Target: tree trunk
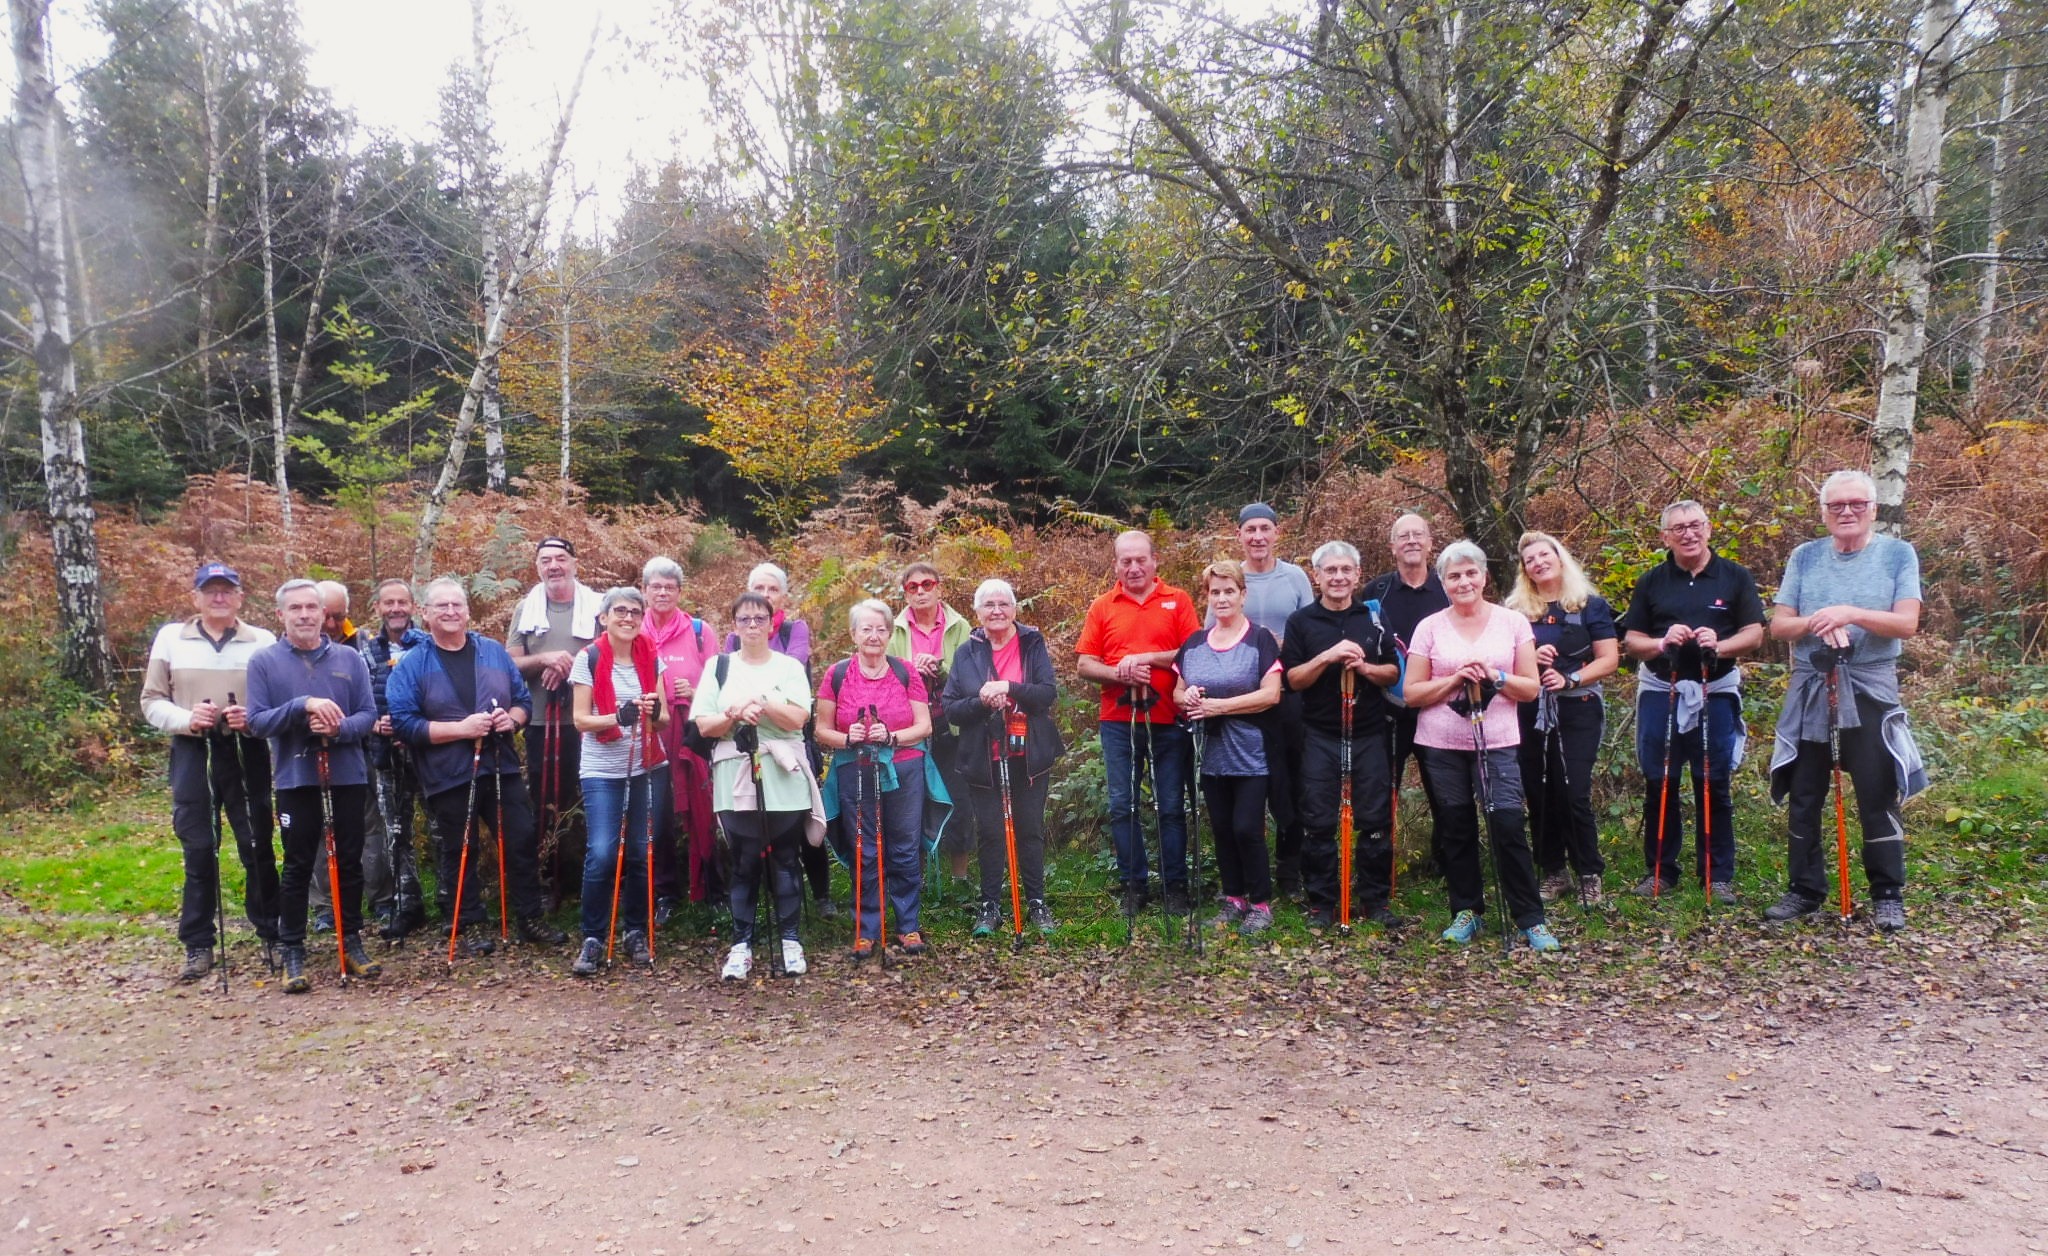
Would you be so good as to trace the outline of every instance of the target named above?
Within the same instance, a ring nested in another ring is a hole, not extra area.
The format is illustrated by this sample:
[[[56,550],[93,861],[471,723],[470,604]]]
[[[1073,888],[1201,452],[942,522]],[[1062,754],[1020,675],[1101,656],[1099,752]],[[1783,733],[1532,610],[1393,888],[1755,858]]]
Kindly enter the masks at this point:
[[[1968,349],[1968,400],[1973,406],[1979,398],[1980,386],[1988,364],[1988,346],[1997,316],[2001,271],[2000,257],[2005,239],[2004,204],[2006,189],[2006,167],[2009,149],[2006,132],[2012,114],[2016,67],[2008,65],[2003,73],[1997,124],[1992,135],[1992,153],[1987,194],[1986,260],[1979,277],[1976,316],[1972,324]]]
[[[1914,75],[1904,133],[1899,218],[1891,267],[1883,367],[1872,431],[1872,474],[1877,486],[1878,527],[1896,536],[1902,529],[1908,472],[1912,458],[1919,378],[1924,358],[1936,227],[1935,212],[1940,183],[1940,165],[1952,79],[1957,19],[1953,0],[1924,0],[1914,41]]]
[[[226,161],[222,131],[221,61],[213,42],[213,29],[207,19],[208,6],[201,4],[195,11],[199,36],[200,82],[206,179],[197,298],[198,302],[196,361],[200,378],[201,442],[208,455],[216,454],[217,427],[213,407],[213,343],[219,254],[221,192]]]
[[[287,473],[288,429],[282,374],[282,356],[277,323],[274,251],[274,217],[271,206],[267,164],[270,156],[269,118],[267,111],[258,121],[257,201],[256,206],[260,239],[266,360],[269,385],[275,485],[288,555],[293,534],[293,514]]]
[[[571,468],[571,419],[572,385],[571,368],[572,354],[571,291],[569,283],[569,235],[565,227],[559,265],[561,288],[561,313],[559,338],[560,442],[559,477],[565,485],[569,480]]]
[[[106,638],[96,528],[78,400],[61,198],[57,189],[60,154],[59,102],[46,62],[46,22],[49,0],[9,0],[12,43],[16,66],[15,123],[26,231],[33,245],[28,286],[42,449],[53,550],[63,674],[90,693],[103,694],[111,688],[112,662]]]
[[[476,127],[471,137],[478,142],[473,169],[481,238],[481,292],[485,326],[502,322],[506,297],[501,272],[503,265],[498,176],[488,145],[490,73],[484,31],[484,0],[472,0],[473,72],[475,93]],[[494,353],[484,377],[482,406],[487,489],[503,492],[508,485],[503,424],[501,376]]]
[[[421,510],[415,545],[414,576],[421,583],[432,577],[434,544],[440,520],[460,472],[481,408],[488,381],[497,364],[522,285],[534,263],[575,108],[587,69],[595,50],[598,30],[595,26],[541,166],[538,189],[521,228],[517,252],[508,260],[503,297],[494,316],[486,321],[480,341],[478,359],[463,396],[440,473]]]
[[[345,168],[338,163],[330,182],[330,200],[326,216],[320,256],[310,293],[304,329],[298,353],[286,411],[287,424],[293,421],[301,410],[310,381],[312,352],[320,331],[325,291],[331,275],[334,255],[338,240]],[[337,163],[346,160],[337,150]]]

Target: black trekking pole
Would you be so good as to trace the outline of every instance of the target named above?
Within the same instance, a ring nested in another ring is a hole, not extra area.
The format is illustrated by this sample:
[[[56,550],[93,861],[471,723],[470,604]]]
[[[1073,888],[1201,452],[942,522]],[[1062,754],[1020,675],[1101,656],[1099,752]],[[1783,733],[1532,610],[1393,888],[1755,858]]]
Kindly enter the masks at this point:
[[[256,837],[249,797],[249,774],[240,734],[230,727],[225,731],[235,754],[244,827],[237,834],[238,855],[245,856],[254,849]],[[281,957],[274,939],[277,924],[273,920],[273,940],[263,941],[264,958],[267,971],[274,975],[281,970]],[[239,705],[236,694],[231,690],[228,695],[228,706]],[[245,871],[252,876],[251,861],[244,856]],[[222,949],[225,954],[225,935],[223,931],[222,938]],[[216,863],[216,880],[218,885],[219,871],[217,858]],[[271,852],[266,849],[263,853],[268,860]],[[224,905],[222,919],[224,923]]]
[[[1554,796],[1549,788],[1552,754],[1554,749],[1565,802],[1563,828],[1567,832],[1571,823],[1571,781],[1561,730],[1562,702],[1556,692],[1545,689],[1539,701],[1546,707],[1549,727],[1545,730],[1541,755],[1543,767],[1542,783],[1545,817],[1550,824],[1559,825],[1553,808]],[[1565,842],[1567,867],[1582,914],[1590,910],[1586,902],[1582,876],[1574,863],[1570,844]]]
[[[1474,735],[1476,750],[1476,771],[1479,795],[1478,839],[1486,845],[1494,883],[1495,912],[1505,954],[1511,949],[1504,889],[1498,862],[1498,852],[1491,829],[1489,805],[1491,800],[1487,766],[1487,748],[1484,726],[1485,698],[1483,686],[1478,682],[1468,682],[1468,697],[1471,703],[1468,718]]]
[[[1702,750],[1701,774],[1705,778],[1698,782],[1701,799],[1699,814],[1700,832],[1699,846],[1702,855],[1705,883],[1703,887],[1704,916],[1709,922],[1714,913],[1712,834],[1713,785],[1712,768],[1713,739],[1711,721],[1710,699],[1706,695],[1711,660],[1715,652],[1702,648],[1700,662],[1700,681],[1702,688],[1702,706],[1699,724]]]
[[[1142,856],[1145,841],[1141,809],[1141,780],[1138,755],[1137,734],[1139,707],[1136,689],[1127,688],[1126,699],[1130,709],[1128,724],[1128,742],[1131,768],[1130,823]],[[1133,894],[1133,887],[1126,883],[1123,890],[1126,925],[1126,948],[1133,944],[1135,937],[1135,918],[1144,898],[1145,882],[1141,881]]]
[[[214,863],[213,874],[213,890],[216,902],[216,918],[220,974],[220,992],[225,994],[228,988],[227,949],[224,896],[220,863],[223,851],[223,833],[222,804],[214,779],[214,738],[210,729],[202,738],[209,797],[209,813],[212,830]]]
[[[867,792],[874,809],[873,823],[870,830],[874,834],[877,877],[877,894],[878,924],[875,955],[884,967],[888,962],[886,941],[887,937],[889,901],[886,886],[886,848],[887,836],[883,820],[883,808],[880,797],[879,767],[871,756],[867,765],[871,775],[870,786]],[[867,723],[872,724],[879,723],[878,706],[871,703],[867,713]]]
[[[764,908],[771,925],[770,969],[779,975],[788,976],[782,953],[782,929],[773,867],[775,846],[771,838],[765,796],[764,774],[761,763],[761,739],[758,726],[745,726],[753,735],[747,739],[752,782],[754,786],[756,820],[762,843],[758,875],[760,883],[756,898],[754,941],[758,946],[762,932],[761,923]]]
[[[1200,776],[1206,737],[1205,720],[1198,718],[1190,721],[1190,736],[1192,744],[1192,763],[1189,775],[1188,827],[1189,907],[1185,929],[1187,939],[1198,958],[1205,955],[1205,939],[1197,908],[1202,886],[1199,847]]]

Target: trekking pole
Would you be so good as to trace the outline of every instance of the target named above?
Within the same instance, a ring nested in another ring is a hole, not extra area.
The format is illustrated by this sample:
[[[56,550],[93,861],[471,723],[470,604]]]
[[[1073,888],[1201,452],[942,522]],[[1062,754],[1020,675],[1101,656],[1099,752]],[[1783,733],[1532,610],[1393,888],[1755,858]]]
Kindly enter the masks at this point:
[[[886,848],[887,834],[883,823],[878,771],[872,756],[869,761],[870,770],[877,774],[871,794],[875,810],[875,822],[872,827],[875,838],[878,884],[877,888],[878,932],[876,947],[878,959],[885,958],[889,903],[886,889]],[[868,724],[879,723],[878,706],[872,703],[868,709]]]
[[[629,829],[634,739],[642,732],[637,720],[633,731],[626,736],[628,755],[621,804],[621,811],[615,861],[615,872],[606,947],[606,964],[612,963],[617,931],[617,924],[626,854],[625,846]]]
[[[1548,789],[1552,750],[1554,745],[1565,801],[1565,827],[1571,824],[1571,781],[1562,738],[1561,722],[1562,702],[1557,693],[1546,689],[1541,693],[1540,702],[1548,708],[1549,729],[1545,730],[1541,757],[1543,765],[1542,785],[1546,816],[1550,813],[1551,794]],[[1588,910],[1581,878],[1576,867],[1567,863],[1581,912]],[[1566,854],[1568,862],[1573,858],[1568,844]]]
[[[458,877],[451,914],[447,959],[448,964],[452,966],[454,962],[459,931],[472,829],[475,823],[478,779],[483,738],[479,737],[473,743],[472,767],[467,798],[458,871]]]
[[[653,880],[652,849],[654,820],[653,773],[646,763],[647,751],[646,735],[643,730],[641,749],[644,802],[642,859],[645,905],[644,930],[647,941],[650,969],[655,959],[655,896]],[[663,770],[672,770],[673,757],[666,753],[665,747]],[[627,803],[631,802],[631,786],[629,777]],[[657,711],[663,703],[657,699]],[[642,718],[653,718],[644,713]]]
[[[345,933],[342,910],[340,869],[336,848],[335,819],[330,772],[329,739],[323,736],[316,751],[316,763],[322,803],[322,832],[337,946],[337,955],[341,983],[346,986],[348,979]]]
[[[854,904],[855,959],[861,958],[858,947],[863,926],[864,886],[864,848],[865,839],[863,829],[866,804],[866,776],[865,767],[871,753],[865,741],[854,751],[855,795],[853,822],[854,883],[853,888]],[[858,722],[860,713],[856,711],[853,719]]]
[[[999,788],[1002,802],[1009,882],[1013,909],[1013,951],[1022,948],[1024,938],[1022,904],[1015,831],[1012,786],[1009,762],[1013,749],[1021,748],[1023,737],[1017,726],[1022,723],[1022,713],[1016,711],[1006,703],[999,713],[1003,722],[1003,734],[993,740]]]
[[[225,909],[220,866],[223,842],[222,804],[214,780],[214,738],[210,731],[202,738],[209,796],[214,858],[213,885],[216,907],[217,936],[219,945],[220,989],[223,994],[227,992],[228,984]]]
[[[1338,891],[1338,928],[1348,933],[1351,928],[1351,908],[1355,831],[1352,772],[1352,739],[1355,705],[1355,674],[1346,663],[1340,673],[1340,793],[1338,855],[1340,885]]]
[[[1397,752],[1398,729],[1396,720],[1390,718],[1386,721],[1389,767],[1389,824],[1388,839],[1390,851],[1389,858],[1389,905],[1398,887],[1398,813],[1401,784],[1400,762]]]
[[[1704,690],[1709,682],[1709,664],[1713,652],[1702,649],[1700,664],[1700,680],[1703,696],[1701,718],[1702,764],[1704,780],[1701,784],[1700,824],[1701,828],[1700,847],[1702,852],[1705,883],[1703,887],[1704,917],[1711,920],[1713,912],[1712,796],[1713,780],[1711,768],[1713,740],[1710,711]]]
[[[1851,919],[1852,909],[1846,813],[1841,766],[1839,705],[1838,700],[1838,677],[1840,658],[1839,653],[1831,655],[1828,668],[1827,689],[1829,714],[1830,755],[1836,805],[1840,920],[1844,925]]]
[[[494,780],[494,834],[496,846],[498,878],[500,894],[500,914],[501,942],[509,942],[509,889],[507,876],[504,837],[503,798],[502,779]],[[492,712],[494,716],[500,707],[495,697],[492,701]]]
[[[229,727],[225,734],[233,747],[237,769],[244,826],[237,834],[238,854],[245,854],[253,849],[256,838],[249,798],[248,769],[239,733]],[[274,975],[279,971],[280,959],[277,946],[267,942],[264,946],[264,957],[267,970]],[[221,937],[223,956],[226,949],[224,904],[221,917],[223,930]],[[235,692],[231,690],[228,694],[228,706],[239,705]],[[219,868],[216,860],[217,902],[220,897],[218,890]],[[267,860],[271,853],[267,848],[263,853]],[[245,858],[245,869],[249,861]]]
[[[1652,900],[1657,901],[1661,891],[1662,878],[1661,871],[1667,821],[1671,773],[1672,745],[1675,735],[1675,722],[1678,699],[1676,672],[1676,651],[1667,649],[1666,653],[1669,657],[1670,684],[1666,692],[1667,710],[1656,844],[1656,865],[1652,870]]]
[[[754,936],[758,944],[762,909],[764,902],[772,925],[771,969],[786,977],[788,973],[782,958],[782,930],[773,869],[774,846],[769,834],[768,810],[766,806],[759,731],[755,725],[750,761],[755,797],[757,823],[762,840],[760,866],[761,890],[757,892]]]
[[[1487,847],[1494,883],[1495,911],[1504,954],[1511,949],[1504,889],[1499,866],[1499,853],[1492,836],[1489,810],[1490,794],[1487,766],[1487,748],[1484,725],[1484,690],[1478,682],[1468,682],[1468,696],[1470,700],[1469,720],[1475,740],[1478,789],[1480,797],[1478,837]]]
[[[1185,931],[1186,937],[1198,957],[1205,955],[1205,939],[1202,927],[1198,921],[1198,897],[1202,891],[1201,868],[1199,853],[1200,772],[1206,739],[1205,720],[1191,720],[1192,760],[1189,776],[1188,825],[1188,853],[1190,888],[1190,899]]]
[[[1141,812],[1141,778],[1138,763],[1137,731],[1139,710],[1137,691],[1134,687],[1128,689],[1126,697],[1130,708],[1128,731],[1131,772],[1131,806],[1130,822],[1141,852],[1145,846]],[[1138,906],[1143,900],[1145,885],[1142,881],[1137,888],[1138,893],[1132,906],[1126,910],[1126,947],[1131,946],[1135,937],[1135,922]],[[1130,888],[1126,886],[1126,897]]]

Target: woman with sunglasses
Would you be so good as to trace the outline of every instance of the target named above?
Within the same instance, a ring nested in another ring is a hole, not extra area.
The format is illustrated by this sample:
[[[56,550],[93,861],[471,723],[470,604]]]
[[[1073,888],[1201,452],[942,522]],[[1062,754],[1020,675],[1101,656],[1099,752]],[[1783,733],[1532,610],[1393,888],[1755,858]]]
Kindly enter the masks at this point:
[[[937,697],[946,687],[948,664],[966,641],[973,625],[943,600],[941,576],[933,564],[920,561],[908,565],[898,577],[906,605],[895,617],[888,644],[889,655],[907,661],[923,679],[927,692]],[[975,848],[975,826],[969,808],[957,810],[946,827],[940,848],[954,882],[963,885],[968,875],[969,855]],[[964,783],[957,769],[956,738],[942,706],[934,705],[932,712],[934,725],[929,747],[951,798],[962,799]]]
[[[577,652],[568,677],[573,693],[573,721],[581,737],[580,782],[587,834],[581,893],[582,946],[570,970],[578,976],[593,976],[603,964],[615,921],[623,925],[622,944],[629,964],[651,964],[646,904],[651,818],[666,809],[669,782],[662,734],[670,720],[662,695],[666,667],[641,629],[647,604],[639,589],[615,586],[602,597],[597,618],[602,633],[593,644]]]
[[[1542,691],[1536,701],[1519,704],[1520,761],[1542,898],[1553,901],[1576,886],[1582,908],[1601,905],[1603,864],[1591,798],[1593,771],[1605,724],[1601,681],[1617,670],[1620,646],[1612,612],[1567,548],[1548,532],[1528,531],[1519,539],[1520,568],[1506,605],[1532,621]]]
[[[742,982],[750,973],[755,945],[758,871],[765,858],[785,973],[801,976],[808,968],[798,936],[802,895],[798,874],[798,847],[804,845],[803,822],[810,812],[812,784],[801,735],[813,707],[810,684],[800,663],[769,646],[775,609],[767,597],[751,591],[740,595],[730,609],[740,649],[713,661],[700,678],[689,712],[701,735],[717,742],[712,753],[714,805],[732,851],[729,897],[736,935],[720,977]]]

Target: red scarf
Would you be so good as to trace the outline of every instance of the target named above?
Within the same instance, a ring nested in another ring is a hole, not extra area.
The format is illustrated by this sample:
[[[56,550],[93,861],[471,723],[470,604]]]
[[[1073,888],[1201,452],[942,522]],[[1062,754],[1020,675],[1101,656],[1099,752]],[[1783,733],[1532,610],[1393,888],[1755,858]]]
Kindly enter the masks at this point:
[[[594,643],[595,663],[592,669],[592,709],[596,715],[616,715],[619,706],[613,676],[615,658],[610,633],[606,632]],[[656,693],[657,654],[653,645],[642,632],[635,636],[632,645],[632,659],[643,694]],[[642,766],[651,766],[663,762],[665,757],[659,737],[649,736],[643,739],[646,757]],[[601,743],[612,743],[625,736],[626,729],[615,726],[594,734]]]

